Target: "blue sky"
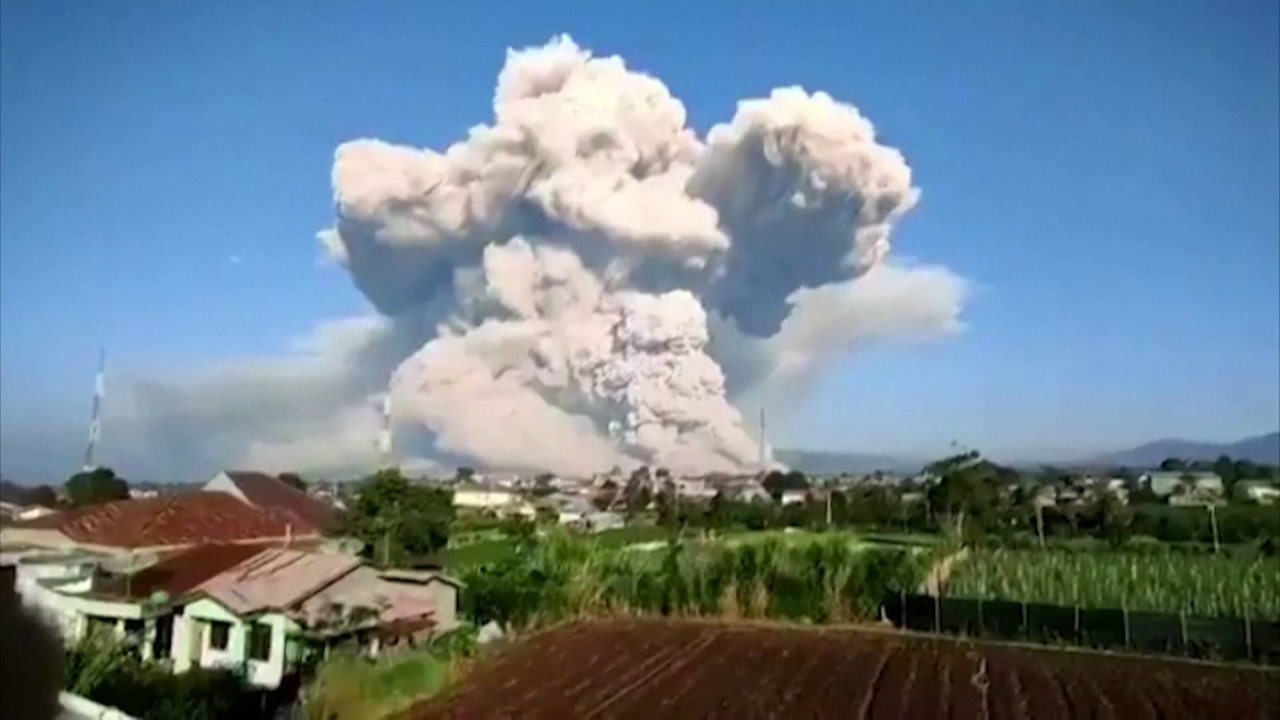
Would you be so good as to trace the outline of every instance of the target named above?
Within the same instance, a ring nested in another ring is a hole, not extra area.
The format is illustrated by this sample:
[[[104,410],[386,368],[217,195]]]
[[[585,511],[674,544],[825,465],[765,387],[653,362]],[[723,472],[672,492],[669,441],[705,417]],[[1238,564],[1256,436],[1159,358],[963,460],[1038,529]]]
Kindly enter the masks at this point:
[[[806,399],[774,422],[778,445],[927,455],[955,439],[1007,458],[1069,457],[1170,435],[1225,441],[1280,428],[1280,12],[1276,3],[1062,3],[1037,7],[1012,3],[833,4],[800,12],[722,4],[652,4],[643,11],[582,12],[580,4],[272,3],[55,3],[14,0],[0,6],[0,467],[6,474],[53,475],[74,465],[84,437],[97,345],[107,345],[112,378],[279,353],[321,320],[360,313],[367,305],[341,269],[323,263],[313,234],[333,221],[329,175],[334,147],[361,135],[440,149],[491,116],[493,82],[507,47],[540,44],[558,32],[658,77],[683,101],[698,132],[731,117],[736,101],[795,83],[855,104],[908,159],[924,198],[897,230],[895,254],[946,266],[976,283],[961,337],[926,345],[884,347],[850,355],[832,366]]]

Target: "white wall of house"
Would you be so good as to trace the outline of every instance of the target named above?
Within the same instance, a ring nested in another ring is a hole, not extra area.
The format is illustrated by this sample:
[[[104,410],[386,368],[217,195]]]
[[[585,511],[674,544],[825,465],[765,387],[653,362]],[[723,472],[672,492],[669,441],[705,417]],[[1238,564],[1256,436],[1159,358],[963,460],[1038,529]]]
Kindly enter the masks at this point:
[[[268,613],[250,618],[241,618],[211,599],[203,598],[186,605],[179,622],[175,622],[173,655],[175,672],[183,672],[196,665],[207,668],[231,668],[243,666],[249,681],[257,686],[272,688],[278,686],[286,671],[285,653],[287,636],[297,627],[281,613]],[[271,627],[271,639],[268,657],[264,660],[250,659],[249,654],[249,636],[252,626],[259,623]],[[228,623],[227,646],[220,649],[212,645],[213,624],[219,622]]]
[[[454,491],[453,502],[456,507],[474,509],[484,509],[499,508],[515,503],[517,499],[516,494],[503,490],[469,489],[459,489]]]

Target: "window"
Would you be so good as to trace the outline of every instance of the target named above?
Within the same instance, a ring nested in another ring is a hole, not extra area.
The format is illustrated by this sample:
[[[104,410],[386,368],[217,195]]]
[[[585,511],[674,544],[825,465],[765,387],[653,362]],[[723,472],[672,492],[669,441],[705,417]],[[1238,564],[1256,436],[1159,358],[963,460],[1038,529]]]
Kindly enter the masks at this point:
[[[230,623],[219,621],[210,621],[209,626],[209,645],[211,649],[222,651],[227,650],[229,638]]]
[[[270,625],[259,623],[254,623],[249,627],[248,642],[248,655],[251,660],[265,661],[269,659],[271,649],[272,629]]]

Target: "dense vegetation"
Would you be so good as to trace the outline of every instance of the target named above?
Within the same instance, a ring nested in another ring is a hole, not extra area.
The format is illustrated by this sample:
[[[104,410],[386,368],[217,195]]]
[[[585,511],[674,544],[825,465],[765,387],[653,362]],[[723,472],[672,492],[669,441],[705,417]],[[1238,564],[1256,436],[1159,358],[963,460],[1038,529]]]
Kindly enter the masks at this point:
[[[195,668],[183,674],[174,674],[165,666],[140,660],[123,642],[105,633],[92,634],[67,653],[65,685],[68,691],[120,710],[134,717],[161,720],[215,720],[219,718],[270,718],[288,691],[269,693],[252,688],[241,673],[235,671]]]
[[[408,563],[414,558],[442,550],[447,544],[455,514],[451,492],[410,482],[396,469],[377,472],[363,484],[358,497],[345,516],[344,534],[364,541],[364,553],[379,565],[390,566]]]
[[[579,616],[629,614],[765,617],[820,622],[874,618],[883,597],[890,591],[916,588],[932,560],[932,553],[918,549],[892,549],[858,546],[850,536],[838,534],[802,543],[786,544],[775,538],[758,543],[670,542],[662,549],[646,551],[607,548],[593,541],[556,533],[488,566],[473,567],[461,576],[467,587],[464,611],[478,624],[494,619],[505,626],[520,627]]]
[[[1081,552],[995,549],[975,552],[957,568],[947,589],[950,595],[1097,608],[1121,608],[1208,616],[1280,619],[1280,560],[1242,553],[1216,555],[1183,553],[1154,550],[1150,552]]]
[[[436,639],[428,646],[372,659],[348,653],[338,653],[323,662],[301,695],[306,718],[313,720],[371,720],[388,716],[409,704],[431,696],[445,688],[458,672],[459,664],[476,652],[474,628],[465,626]]]

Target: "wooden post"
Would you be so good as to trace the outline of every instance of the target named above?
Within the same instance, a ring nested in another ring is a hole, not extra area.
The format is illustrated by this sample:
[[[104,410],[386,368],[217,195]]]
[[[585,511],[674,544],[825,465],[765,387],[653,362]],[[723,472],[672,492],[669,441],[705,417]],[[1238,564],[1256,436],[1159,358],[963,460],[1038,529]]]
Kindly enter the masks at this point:
[[[1179,615],[1182,641],[1184,654],[1189,654],[1188,635],[1185,610],[1180,610]]]
[[[1127,608],[1127,604],[1122,604],[1122,608],[1124,632],[1124,641],[1125,647],[1129,647],[1130,643],[1130,631],[1129,614]]]
[[[940,624],[940,596],[936,594],[934,596],[934,603],[935,607],[934,616],[935,623],[934,624],[935,633],[941,633]]]
[[[907,629],[908,623],[907,604],[905,598],[905,590],[900,590],[901,617],[900,615],[902,629]]]
[[[978,632],[979,636],[985,636],[985,626],[983,610],[983,600],[980,596],[978,599]]]
[[[1214,551],[1215,555],[1219,552],[1220,548],[1218,529],[1216,518],[1216,507],[1212,501],[1207,505],[1211,520],[1211,525],[1213,533]]]
[[[1253,658],[1252,646],[1251,625],[1248,610],[1246,607],[1244,614],[1245,639],[1247,656],[1251,661]]]
[[[1022,626],[1022,634],[1025,636],[1029,635],[1027,602],[1021,602]]]
[[[1081,635],[1080,620],[1080,607],[1077,603],[1074,607],[1074,637],[1077,642],[1079,641]]]

